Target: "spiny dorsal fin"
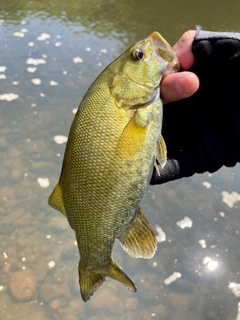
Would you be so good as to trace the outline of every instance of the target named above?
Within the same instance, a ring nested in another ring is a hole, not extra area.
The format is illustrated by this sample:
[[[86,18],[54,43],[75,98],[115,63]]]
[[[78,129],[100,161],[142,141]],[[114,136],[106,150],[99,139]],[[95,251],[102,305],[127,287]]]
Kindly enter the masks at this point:
[[[156,158],[162,168],[165,166],[167,159],[167,150],[165,142],[162,136],[163,135],[161,135],[159,140],[157,144],[157,148],[156,155],[154,163],[154,165],[159,176],[160,176],[160,172],[158,167],[157,165]]]
[[[121,244],[124,249],[131,257],[138,258],[150,258],[154,255],[157,248],[157,242],[156,237],[148,221],[144,216],[140,208],[137,212],[136,216],[133,221],[132,220],[119,238]]]
[[[57,210],[63,214],[63,215],[67,216],[66,213],[64,204],[63,199],[62,189],[59,183],[57,183],[53,191],[48,200],[48,204],[53,208]]]

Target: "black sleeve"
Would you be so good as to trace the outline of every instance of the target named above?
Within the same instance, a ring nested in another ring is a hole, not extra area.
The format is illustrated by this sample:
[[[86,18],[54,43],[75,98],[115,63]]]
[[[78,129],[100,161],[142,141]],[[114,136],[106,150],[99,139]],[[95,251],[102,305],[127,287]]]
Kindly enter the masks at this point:
[[[164,168],[160,169],[161,175],[159,178],[154,168],[151,184],[160,184],[172,180],[191,176],[196,173],[210,172],[214,172],[223,166],[233,167],[240,161],[240,34],[236,33],[222,33],[202,31],[198,27],[196,36],[193,42],[192,49],[195,59],[194,65],[189,71],[194,72],[198,77],[200,81],[200,86],[198,90],[192,97],[168,104],[164,108],[163,124],[162,133],[167,146],[168,161]]]

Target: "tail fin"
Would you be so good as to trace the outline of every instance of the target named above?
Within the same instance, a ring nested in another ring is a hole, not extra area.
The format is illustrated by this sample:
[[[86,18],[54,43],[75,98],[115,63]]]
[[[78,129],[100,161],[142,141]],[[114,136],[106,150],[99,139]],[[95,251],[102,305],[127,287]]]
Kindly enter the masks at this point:
[[[127,288],[134,292],[137,290],[134,284],[118,266],[113,262],[115,261],[111,261],[109,265],[105,268],[98,272],[83,270],[80,266],[80,262],[79,265],[79,281],[81,294],[82,298],[85,302],[90,299],[90,298],[93,294],[102,284],[105,280],[106,275],[107,276],[113,278],[113,279],[118,281],[125,285]]]
[[[90,298],[93,294],[102,284],[105,280],[105,278],[102,274],[93,272],[88,272],[84,271],[86,272],[79,273],[79,280],[81,295],[84,302],[85,300],[85,302],[90,299]]]
[[[108,269],[107,270],[107,276],[113,278],[113,279],[118,281],[124,285],[130,290],[134,292],[138,291],[135,285],[131,280],[114,261],[111,261],[111,262]]]

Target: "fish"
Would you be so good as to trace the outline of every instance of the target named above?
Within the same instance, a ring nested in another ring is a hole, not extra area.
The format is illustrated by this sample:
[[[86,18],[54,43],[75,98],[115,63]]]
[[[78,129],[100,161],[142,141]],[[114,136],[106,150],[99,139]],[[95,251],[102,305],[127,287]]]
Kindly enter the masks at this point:
[[[157,164],[164,166],[166,162],[166,146],[161,133],[163,110],[160,95],[160,84],[162,77],[168,73],[179,71],[179,64],[176,55],[167,41],[157,32],[153,32],[146,38],[136,42],[105,68],[88,89],[80,104],[71,126],[64,156],[60,178],[48,200],[49,205],[66,216],[71,227],[75,232],[80,257],[78,269],[80,290],[83,301],[87,301],[108,277],[118,281],[135,293],[137,289],[133,282],[114,261],[112,257],[112,252],[115,241],[119,240],[123,248],[132,258],[150,258],[154,255],[157,248],[156,236],[141,210],[140,205],[148,187],[154,166],[160,175]]]

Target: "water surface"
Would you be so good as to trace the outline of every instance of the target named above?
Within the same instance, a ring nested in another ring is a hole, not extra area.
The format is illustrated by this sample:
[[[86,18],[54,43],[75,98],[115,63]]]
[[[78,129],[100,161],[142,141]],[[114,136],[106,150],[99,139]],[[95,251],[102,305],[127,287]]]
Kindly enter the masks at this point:
[[[0,8],[0,112],[0,160],[0,196],[1,200],[0,215],[0,319],[62,319],[66,320],[87,319],[130,319],[193,320],[213,319],[230,320],[240,319],[238,313],[240,273],[240,261],[239,174],[239,167],[222,169],[213,175],[205,174],[155,187],[150,187],[141,207],[158,235],[161,226],[163,233],[159,238],[158,250],[154,258],[147,260],[131,259],[116,242],[114,250],[114,258],[138,287],[137,294],[132,293],[115,281],[108,279],[87,304],[82,302],[79,291],[77,268],[79,257],[74,235],[64,216],[47,206],[47,199],[58,179],[67,137],[74,113],[87,89],[99,73],[130,44],[157,30],[173,45],[184,31],[195,28],[197,24],[208,30],[240,31],[240,4],[236,1],[203,1],[198,3],[190,1],[99,1],[28,1],[2,1]]]

